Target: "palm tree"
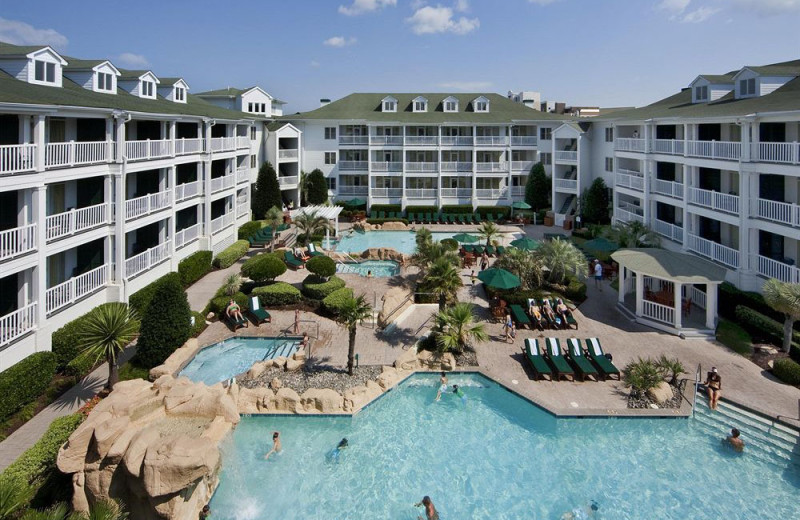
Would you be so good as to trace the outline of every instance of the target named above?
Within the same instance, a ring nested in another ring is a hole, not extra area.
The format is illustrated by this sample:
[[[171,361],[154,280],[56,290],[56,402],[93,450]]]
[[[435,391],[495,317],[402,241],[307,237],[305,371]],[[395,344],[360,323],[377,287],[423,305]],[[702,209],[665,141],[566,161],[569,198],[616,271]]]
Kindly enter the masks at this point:
[[[455,300],[458,289],[463,285],[460,273],[451,261],[446,257],[442,257],[435,261],[430,267],[422,283],[425,291],[438,295],[440,312],[444,310],[448,302]]]
[[[272,237],[270,243],[270,252],[274,251],[274,246],[275,238],[278,236],[277,229],[283,222],[283,213],[281,209],[274,206],[268,210],[265,215],[265,221],[267,225],[272,229]]]
[[[486,238],[486,247],[491,246],[494,241],[501,235],[499,227],[493,222],[488,221],[484,221],[479,227],[477,231],[482,238]]]
[[[442,259],[444,259],[453,265],[460,265],[460,259],[457,251],[450,250],[440,242],[436,242],[424,243],[423,241],[422,245],[418,245],[417,252],[412,256],[411,263],[417,266],[420,270],[424,277],[427,273],[433,264]]]
[[[110,391],[118,380],[118,355],[122,353],[126,345],[133,341],[139,330],[139,322],[135,312],[124,303],[114,302],[96,308],[89,315],[80,334],[80,338],[82,345],[82,355],[95,357],[96,361],[105,358],[109,367],[109,373],[105,388]]]
[[[124,511],[123,507],[120,502],[112,500],[100,500],[91,506],[88,515],[88,520],[127,520],[129,517],[128,513]]]
[[[570,242],[565,240],[555,239],[556,240],[545,241],[537,250],[535,255],[541,262],[543,266],[549,270],[548,280],[553,283],[560,283],[564,281],[569,272],[584,276],[587,274],[587,262],[583,253],[579,250]]]
[[[427,228],[423,228],[417,229],[415,239],[417,250],[418,252],[422,252],[427,247],[434,243],[431,231]]]
[[[71,513],[70,509],[65,503],[59,503],[45,510],[27,510],[20,520],[77,520],[81,518],[77,513]]]
[[[223,289],[224,293],[228,296],[233,296],[240,290],[242,283],[242,277],[238,274],[231,274],[226,277],[223,285]]]
[[[609,238],[616,242],[620,247],[629,248],[658,247],[660,244],[660,238],[657,234],[642,223],[637,221],[621,222],[610,229],[609,234]]]
[[[0,520],[9,520],[16,517],[17,512],[21,510],[28,502],[31,497],[32,491],[28,486],[17,479],[8,478],[10,479],[0,479]]]
[[[776,279],[770,279],[763,285],[763,295],[765,300],[768,305],[778,312],[784,314],[783,349],[786,353],[790,351],[793,333],[793,328],[794,322],[800,318],[800,284],[782,282]]]
[[[488,340],[489,336],[482,323],[477,323],[473,311],[474,306],[469,303],[459,303],[454,306],[438,313],[436,317],[436,342],[439,349],[443,351],[452,351],[460,353],[467,347],[471,346],[473,342],[484,342]]]
[[[295,218],[294,222],[298,230],[301,230],[303,236],[306,241],[312,236],[320,232],[331,229],[331,225],[328,219],[319,215],[318,215],[316,211],[309,213],[302,213]]]
[[[354,365],[356,332],[358,324],[371,317],[373,313],[372,307],[367,302],[363,294],[356,297],[352,297],[345,301],[341,307],[336,317],[337,322],[348,330],[349,336],[348,365],[348,374],[352,377]]]
[[[521,282],[521,289],[525,290],[534,289],[541,286],[543,279],[543,272],[541,260],[533,252],[510,247],[501,257],[496,260],[494,267],[507,270],[513,273],[519,277]]]

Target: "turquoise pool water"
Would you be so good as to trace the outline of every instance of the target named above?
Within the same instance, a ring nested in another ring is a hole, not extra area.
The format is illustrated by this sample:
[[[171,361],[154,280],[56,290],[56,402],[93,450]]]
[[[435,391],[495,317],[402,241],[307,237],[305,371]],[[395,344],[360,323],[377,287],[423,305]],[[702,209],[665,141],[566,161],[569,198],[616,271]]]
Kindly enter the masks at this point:
[[[356,263],[337,264],[337,273],[352,274],[357,274],[363,276],[367,276],[370,271],[373,277],[389,277],[396,276],[400,271],[399,263],[392,261],[383,261],[377,260],[375,261],[367,261]]]
[[[467,396],[466,406],[451,393],[435,403],[437,376],[416,375],[352,418],[277,416],[245,417],[223,447],[222,481],[210,504],[215,519],[237,520],[302,519],[416,519],[420,511],[412,505],[430,494],[443,520],[480,519],[523,519],[560,520],[562,513],[596,500],[600,508],[596,518],[606,520],[681,519],[787,519],[800,517],[800,474],[796,466],[755,456],[756,442],[747,445],[750,452],[740,456],[721,447],[720,440],[726,432],[710,431],[694,419],[558,419],[481,376],[453,375],[449,383],[462,385]],[[283,453],[264,461],[274,430],[281,431]],[[327,456],[343,436],[349,440],[349,446],[334,463]]]
[[[371,231],[362,233],[356,232],[346,234],[339,240],[336,246],[336,251],[350,253],[359,253],[371,248],[391,248],[404,254],[414,254],[416,246],[415,238],[416,234],[412,231]],[[452,233],[448,232],[432,232],[434,240],[439,241],[446,238],[452,238],[457,232]]]
[[[289,356],[297,350],[299,342],[296,338],[253,338],[235,337],[209,346],[201,350],[178,375],[187,377],[193,381],[206,383],[212,385],[229,379],[248,370],[256,362],[281,356]]]

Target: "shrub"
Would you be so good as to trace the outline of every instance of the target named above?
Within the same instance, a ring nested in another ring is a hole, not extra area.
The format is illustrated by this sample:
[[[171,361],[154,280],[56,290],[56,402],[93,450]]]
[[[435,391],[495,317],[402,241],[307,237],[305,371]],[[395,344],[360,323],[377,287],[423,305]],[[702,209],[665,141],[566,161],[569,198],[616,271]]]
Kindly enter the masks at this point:
[[[325,204],[328,200],[328,188],[326,179],[323,173],[320,169],[314,169],[308,176],[307,181],[307,185],[306,199],[309,205],[316,205]]]
[[[564,291],[564,296],[576,303],[580,303],[586,300],[587,284],[573,277],[569,277],[569,282]]]
[[[678,358],[669,358],[665,355],[663,353],[655,363],[656,367],[661,373],[664,379],[668,379],[670,384],[676,385],[679,375],[686,372],[685,371],[684,367]]]
[[[631,388],[631,395],[635,398],[641,397],[645,395],[647,391],[659,385],[663,380],[662,374],[653,360],[638,358],[638,360],[628,364],[623,371],[623,380],[626,386]]]
[[[119,370],[119,381],[124,381],[138,379],[149,380],[150,369],[140,366],[131,359],[130,361],[122,365]]]
[[[329,278],[336,273],[336,264],[334,260],[326,256],[316,256],[306,261],[306,269],[310,272],[322,278]]]
[[[191,327],[190,332],[190,337],[195,338],[203,332],[207,326],[204,315],[200,312],[192,311],[191,316],[195,318],[195,324]]]
[[[426,213],[438,214],[439,211],[437,206],[407,206],[406,209],[407,214],[410,213],[417,213],[417,214],[421,213],[425,214]],[[471,209],[470,212],[471,214]]]
[[[305,246],[309,243],[314,243],[321,246],[325,236],[324,234],[317,234],[313,235],[309,238],[307,238],[302,234],[297,236],[296,245],[301,246]]]
[[[508,218],[511,212],[510,206],[478,206],[474,212],[482,216],[487,213],[491,213],[495,216],[500,213],[503,219]]]
[[[94,356],[86,355],[78,355],[67,364],[63,371],[64,375],[72,377],[78,380],[89,373],[99,361]]]
[[[353,297],[353,289],[345,287],[334,291],[322,300],[322,307],[328,312],[334,315],[338,314],[345,303]]]
[[[458,242],[455,240],[451,238],[447,238],[440,241],[440,243],[448,250],[453,251],[457,251],[460,247]]]
[[[146,309],[150,308],[150,303],[156,292],[162,284],[169,283],[173,280],[180,284],[182,280],[178,272],[171,272],[158,279],[131,295],[129,299],[129,306],[136,312],[138,316],[142,317]]]
[[[527,310],[528,299],[532,298],[538,301],[544,298],[547,294],[543,291],[538,289],[532,290],[515,290],[512,292],[501,294],[496,294],[510,305],[522,305]]]
[[[258,232],[263,226],[263,221],[259,220],[254,220],[256,221],[251,221],[244,224],[238,228],[238,234],[237,236],[239,240],[247,240]]]
[[[333,292],[344,287],[345,287],[345,282],[341,279],[335,276],[333,276],[326,280],[316,275],[308,275],[302,284],[302,292],[307,298],[315,300],[322,300],[324,299]]]
[[[369,218],[365,221],[370,224],[383,224],[389,222],[400,222],[407,225],[409,224],[408,220],[404,218],[386,218],[382,219],[378,218]]]
[[[581,195],[581,212],[584,222],[588,223],[605,224],[609,222],[609,207],[610,205],[607,186],[602,178],[597,178],[592,183]]]
[[[283,282],[277,282],[272,284],[254,288],[251,294],[258,297],[260,302],[263,307],[275,307],[289,305],[297,303],[301,300],[301,293],[297,288],[290,284]]]
[[[391,212],[402,212],[402,207],[398,204],[376,204],[371,206],[370,211],[370,216],[377,217],[378,211]]]
[[[258,171],[257,180],[251,195],[251,207],[254,217],[258,219],[263,218],[268,210],[273,206],[282,207],[282,201],[280,188],[275,170],[269,162],[262,164]]]
[[[213,253],[210,251],[198,251],[180,261],[178,265],[178,272],[180,276],[182,285],[187,287],[195,282],[213,269],[211,264]]]
[[[717,327],[716,334],[716,339],[722,344],[741,355],[748,356],[752,353],[752,340],[747,331],[735,323],[721,318]]]
[[[77,357],[80,352],[80,333],[83,329],[83,324],[88,314],[86,314],[67,323],[52,334],[52,343],[51,348],[57,359],[57,371],[64,371],[69,364]]]
[[[50,384],[56,372],[57,358],[52,352],[37,352],[25,358],[16,364],[0,373],[0,420],[0,422],[27,404],[35,400],[44,393]]]
[[[144,312],[141,322],[141,333],[137,346],[137,356],[143,366],[149,368],[162,364],[176,349],[180,347],[188,340],[191,328],[190,319],[190,310],[186,294],[180,284],[176,280],[172,279],[160,286],[156,292],[152,303]]]
[[[246,240],[239,240],[222,251],[214,258],[213,265],[218,268],[226,268],[232,265],[248,252],[249,248],[249,242]]]
[[[286,272],[287,268],[283,260],[275,255],[267,253],[265,254],[259,254],[250,258],[243,263],[241,271],[243,275],[257,282],[271,281]]]
[[[750,308],[758,312],[779,322],[783,322],[784,316],[770,307],[765,301],[761,294],[753,292],[742,291],[727,281],[719,285],[718,304],[718,311],[719,315],[727,319],[732,320],[736,318],[736,307],[740,305]],[[796,329],[800,327],[800,321],[795,324]]]
[[[773,370],[774,375],[782,381],[791,385],[800,385],[800,364],[788,358],[784,358],[775,360]]]
[[[218,293],[209,303],[209,311],[221,316],[225,311],[228,305],[228,303],[232,298],[237,303],[243,312],[249,308],[249,299],[243,292],[238,292],[232,296]]]
[[[783,325],[767,316],[743,305],[737,305],[735,312],[736,321],[757,340],[767,341],[777,346],[783,346]],[[792,343],[800,343],[800,333],[794,332],[793,334]]]
[[[525,187],[525,200],[533,209],[538,211],[546,208],[549,204],[549,196],[551,192],[551,182],[547,175],[542,162],[538,162],[531,167]]]
[[[473,209],[472,205],[447,205],[441,207],[441,213],[448,214],[454,214],[473,213]]]

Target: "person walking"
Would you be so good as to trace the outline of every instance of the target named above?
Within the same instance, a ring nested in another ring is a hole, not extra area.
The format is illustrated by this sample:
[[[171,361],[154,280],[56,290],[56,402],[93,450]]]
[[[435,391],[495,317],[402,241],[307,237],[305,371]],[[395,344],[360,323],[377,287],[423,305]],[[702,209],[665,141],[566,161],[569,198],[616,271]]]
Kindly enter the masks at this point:
[[[296,309],[294,315],[294,322],[293,333],[295,334],[299,334],[300,313],[299,309]]]
[[[598,259],[594,259],[594,264],[593,271],[594,269],[595,287],[598,288],[602,293],[602,282],[603,268],[601,264]]]

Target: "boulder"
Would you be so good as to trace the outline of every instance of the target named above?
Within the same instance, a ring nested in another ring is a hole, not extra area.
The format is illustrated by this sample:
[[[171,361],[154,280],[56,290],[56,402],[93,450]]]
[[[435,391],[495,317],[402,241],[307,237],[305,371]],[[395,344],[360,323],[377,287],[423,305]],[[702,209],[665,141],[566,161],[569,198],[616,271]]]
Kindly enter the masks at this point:
[[[270,409],[294,413],[300,410],[300,397],[297,392],[289,388],[280,388],[275,394]]]
[[[150,496],[157,497],[181,491],[196,481],[215,472],[220,462],[220,456],[216,444],[207,438],[191,438],[183,436],[165,438],[162,443],[153,445],[147,449],[143,465],[143,480],[145,488]]]
[[[155,380],[164,375],[171,375],[175,374],[192,359],[193,359],[200,349],[199,343],[196,338],[190,338],[184,345],[177,349],[165,360],[163,364],[151,369],[150,374],[151,379]]]
[[[355,413],[376,398],[382,394],[382,389],[375,381],[368,381],[365,386],[359,386],[351,388],[345,391],[343,398],[343,411],[350,413]]]
[[[202,438],[208,439],[216,443],[222,441],[231,430],[233,425],[220,417],[217,417],[209,424],[201,435]]]
[[[273,366],[279,368],[285,368],[287,358],[283,356],[279,356],[281,357],[274,358],[273,361]]]
[[[94,432],[94,425],[83,422],[71,435],[66,443],[59,449],[59,453],[57,459],[57,466],[61,472],[69,474],[78,472],[83,470],[86,460],[90,445]],[[105,412],[107,419],[111,419],[111,414]]]
[[[246,374],[247,379],[256,379],[265,372],[269,368],[266,366],[266,362],[258,362],[252,366]],[[272,364],[270,361],[270,369]]]
[[[312,388],[303,393],[300,399],[302,410],[306,412],[333,413],[341,413],[343,409],[343,397],[337,392],[331,389],[314,389]]]
[[[238,410],[240,414],[251,414],[259,412],[259,404],[263,398],[262,394],[258,392],[258,389],[243,388],[240,392],[239,399],[237,404]]]
[[[379,375],[377,379],[377,383],[384,392],[391,388],[395,385],[400,381],[401,377],[400,373],[393,367],[383,366],[382,368],[383,372]]]
[[[441,357],[440,362],[440,366],[441,370],[446,371],[453,371],[456,367],[456,363],[455,356],[449,352],[445,352]]]
[[[301,348],[292,355],[292,359],[294,360],[301,361],[305,361],[306,359],[306,352],[304,348]]]
[[[89,512],[89,504],[84,485],[85,485],[85,476],[83,472],[73,473],[72,482],[73,489],[72,500],[72,505],[74,510],[78,512]]]
[[[402,352],[400,356],[396,359],[394,363],[394,367],[402,370],[411,371],[415,370],[418,366],[417,361],[417,351],[415,347],[412,347],[407,350]]]
[[[655,387],[648,390],[647,393],[648,397],[654,401],[659,404],[663,404],[664,402],[668,401],[674,397],[673,391],[671,386],[667,382],[663,381]]]
[[[422,369],[436,371],[446,371],[454,369],[456,365],[455,359],[452,353],[447,352],[447,353],[440,354],[425,350],[422,350],[417,353],[418,366]]]
[[[127,430],[130,424],[130,419],[126,416],[121,417],[114,417],[96,426],[94,430],[94,445],[97,455],[101,458],[105,458],[116,440],[123,432]]]
[[[139,477],[141,474],[142,464],[149,446],[160,439],[160,433],[155,429],[145,429],[139,431],[130,441],[128,449],[123,458],[124,467],[132,477]]]
[[[303,360],[292,359],[288,359],[285,364],[285,371],[296,371],[302,368],[304,364]]]
[[[274,378],[273,378],[269,385],[269,386],[271,390],[276,392],[280,389],[282,388],[282,384],[281,380],[276,377]]]

